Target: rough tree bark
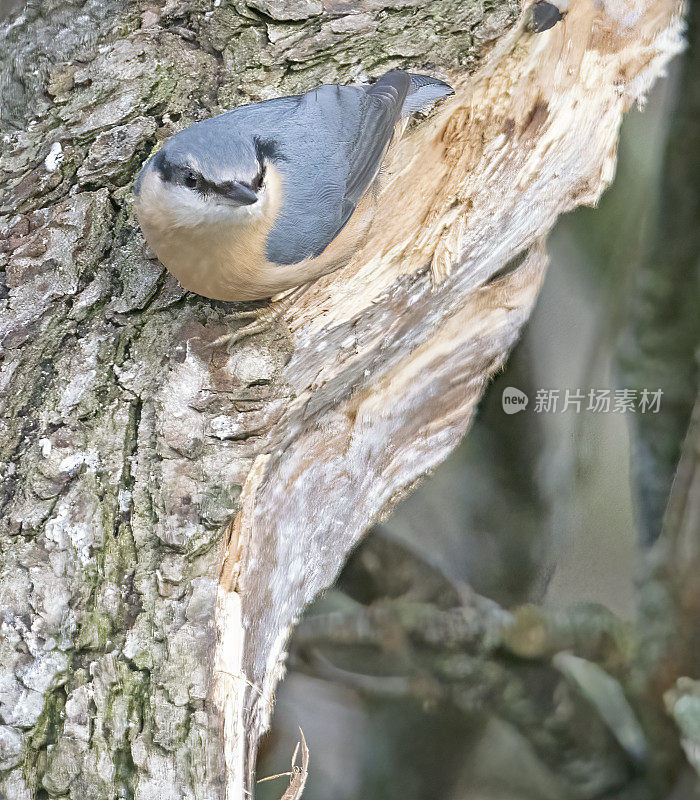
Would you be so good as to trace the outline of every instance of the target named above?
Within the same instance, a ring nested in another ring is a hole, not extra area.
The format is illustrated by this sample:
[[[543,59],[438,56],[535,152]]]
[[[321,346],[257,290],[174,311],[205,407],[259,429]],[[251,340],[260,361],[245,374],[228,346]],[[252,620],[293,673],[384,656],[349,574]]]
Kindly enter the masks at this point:
[[[681,44],[676,0],[597,3],[575,0],[563,22],[544,34],[532,34],[511,0],[465,6],[450,0],[364,0],[360,3],[272,0],[114,4],[113,2],[34,3],[3,31],[3,107],[8,128],[2,150],[3,295],[0,310],[2,625],[0,684],[0,791],[11,800],[39,797],[242,799],[252,788],[257,744],[268,724],[290,632],[304,605],[333,581],[348,552],[375,520],[461,440],[488,377],[502,364],[536,298],[546,265],[544,238],[559,214],[581,203],[593,203],[613,175],[617,132],[623,111],[646,90]],[[138,165],[158,141],[186,123],[242,101],[297,91],[321,82],[372,77],[396,65],[446,73],[458,91],[432,118],[413,128],[394,152],[374,232],[348,268],[315,284],[272,331],[228,349],[205,346],[233,326],[224,305],[184,294],[146,254],[131,212],[131,183]]]

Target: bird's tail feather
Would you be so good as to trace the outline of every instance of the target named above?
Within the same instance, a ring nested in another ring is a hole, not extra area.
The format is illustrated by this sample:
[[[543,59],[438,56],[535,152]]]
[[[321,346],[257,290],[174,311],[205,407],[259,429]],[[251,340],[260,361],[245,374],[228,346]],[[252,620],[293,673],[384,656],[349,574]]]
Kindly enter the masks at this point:
[[[454,93],[453,87],[439,79],[424,75],[409,73],[410,79],[410,86],[405,100],[402,107],[402,116],[407,116],[413,113],[427,113],[437,101]]]
[[[400,109],[401,117],[407,117],[414,113],[427,113],[438,100],[455,92],[451,86],[438,78],[406,72],[402,70],[393,70],[384,74],[372,84],[366,87],[369,94],[386,96],[393,99]]]

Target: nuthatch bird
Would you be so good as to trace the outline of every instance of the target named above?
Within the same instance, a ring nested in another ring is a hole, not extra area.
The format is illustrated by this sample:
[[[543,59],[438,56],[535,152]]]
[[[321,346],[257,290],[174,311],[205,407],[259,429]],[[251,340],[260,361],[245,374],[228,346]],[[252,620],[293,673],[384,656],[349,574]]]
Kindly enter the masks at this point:
[[[347,264],[370,227],[379,171],[389,146],[413,112],[427,112],[439,99],[453,93],[449,85],[437,79],[393,70],[370,85],[347,86],[325,85],[306,94],[273,99],[241,107],[189,127],[174,136],[145,164],[136,182],[135,210],[147,241],[161,261],[186,289],[219,300],[259,300],[308,282]]]

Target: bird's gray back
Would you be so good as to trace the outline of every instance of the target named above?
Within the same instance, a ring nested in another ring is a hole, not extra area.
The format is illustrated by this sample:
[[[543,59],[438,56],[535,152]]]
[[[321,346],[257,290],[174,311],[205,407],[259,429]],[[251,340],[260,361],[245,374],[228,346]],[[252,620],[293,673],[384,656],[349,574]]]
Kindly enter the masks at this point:
[[[347,86],[325,85],[306,94],[269,100],[241,107],[190,127],[171,139],[167,146],[182,149],[182,153],[196,153],[199,167],[205,177],[252,180],[258,171],[261,153],[272,161],[282,178],[282,204],[267,243],[267,260],[281,264],[293,264],[320,254],[342,229],[376,176],[399,119],[404,115],[427,107],[453,90],[441,81],[394,70],[368,86]]]
[[[259,106],[259,113],[249,115],[250,133],[264,138],[268,130],[276,146],[272,159],[283,179],[283,197],[281,209],[268,239],[267,254],[270,262],[290,264],[319,255],[343,227],[376,174],[399,117],[403,97],[394,92],[384,96],[372,95],[364,87],[342,86],[323,86],[284,105],[274,100]]]

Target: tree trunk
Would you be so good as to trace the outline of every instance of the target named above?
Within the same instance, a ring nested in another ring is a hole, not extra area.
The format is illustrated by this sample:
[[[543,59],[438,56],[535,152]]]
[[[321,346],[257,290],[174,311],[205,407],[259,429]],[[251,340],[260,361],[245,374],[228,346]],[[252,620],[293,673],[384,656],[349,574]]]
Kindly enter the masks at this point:
[[[487,379],[502,365],[536,299],[546,265],[544,238],[560,213],[596,199],[612,176],[620,117],[681,47],[676,0],[639,1],[633,12],[618,5],[575,0],[561,24],[535,35],[512,1],[465,7],[450,0],[346,3],[309,0],[138,3],[75,2],[33,4],[2,33],[4,119],[2,217],[4,286],[0,310],[2,625],[0,684],[0,790],[10,800],[40,797],[239,800],[252,791],[257,743],[268,725],[289,635],[305,604],[329,585],[365,529],[461,441]],[[189,122],[240,102],[304,90],[322,82],[364,79],[396,66],[444,73],[457,91],[431,118],[411,128],[392,154],[373,231],[348,267],[315,283],[272,330],[234,346],[206,346],[238,324],[227,318],[228,306],[184,293],[147,254],[131,210],[133,174],[157,142]]]

